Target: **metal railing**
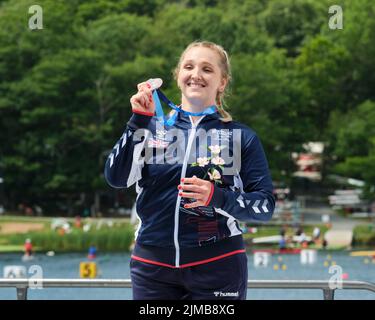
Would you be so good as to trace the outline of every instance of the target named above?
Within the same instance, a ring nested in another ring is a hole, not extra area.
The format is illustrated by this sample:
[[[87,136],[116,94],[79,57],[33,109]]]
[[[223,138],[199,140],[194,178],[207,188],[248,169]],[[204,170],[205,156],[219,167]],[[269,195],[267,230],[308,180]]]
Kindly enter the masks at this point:
[[[29,288],[32,288],[39,284],[44,288],[132,288],[131,279],[41,279],[31,278],[29,279],[0,279],[0,288],[17,288],[17,300],[27,300],[27,293]],[[247,288],[266,289],[318,289],[323,290],[323,296],[324,300],[333,300],[334,298],[335,289],[331,289],[329,281],[313,280],[248,280]],[[375,283],[360,281],[342,281],[342,287],[340,290],[344,289],[367,290],[375,293]]]

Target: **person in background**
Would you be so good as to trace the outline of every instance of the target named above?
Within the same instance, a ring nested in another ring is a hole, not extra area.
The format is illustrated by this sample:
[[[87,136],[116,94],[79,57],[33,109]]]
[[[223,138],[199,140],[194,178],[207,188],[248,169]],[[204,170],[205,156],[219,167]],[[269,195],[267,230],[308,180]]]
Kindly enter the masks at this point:
[[[76,216],[74,222],[74,226],[77,228],[82,228],[82,221],[80,216]]]
[[[316,227],[314,227],[312,236],[313,242],[316,244],[314,245],[318,245],[321,243],[320,236],[321,238],[321,233],[320,228]]]
[[[32,256],[33,252],[33,248],[32,244],[31,239],[27,238],[25,241],[24,247],[25,255],[28,256]]]
[[[286,249],[287,248],[286,245],[286,240],[285,235],[281,235],[281,237],[279,243],[279,248],[281,251]]]
[[[322,245],[322,249],[325,249],[323,250],[327,249],[328,243],[326,239],[324,238],[323,237]]]
[[[97,250],[96,246],[95,245],[91,245],[89,248],[88,255],[88,259],[92,260],[96,258]]]

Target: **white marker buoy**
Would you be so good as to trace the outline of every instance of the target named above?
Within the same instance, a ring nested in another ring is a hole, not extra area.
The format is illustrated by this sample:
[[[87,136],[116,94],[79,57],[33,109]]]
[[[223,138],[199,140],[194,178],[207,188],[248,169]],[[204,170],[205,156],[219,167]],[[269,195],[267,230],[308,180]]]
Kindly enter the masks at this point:
[[[51,257],[55,255],[55,252],[53,251],[49,251],[45,254],[50,257]]]
[[[270,257],[271,257],[270,253],[266,252],[255,252],[254,255],[254,266],[257,267],[266,267],[269,265],[270,261]]]
[[[317,254],[316,250],[308,249],[304,250],[301,250],[300,255],[300,260],[301,264],[313,264],[316,262],[317,258]]]

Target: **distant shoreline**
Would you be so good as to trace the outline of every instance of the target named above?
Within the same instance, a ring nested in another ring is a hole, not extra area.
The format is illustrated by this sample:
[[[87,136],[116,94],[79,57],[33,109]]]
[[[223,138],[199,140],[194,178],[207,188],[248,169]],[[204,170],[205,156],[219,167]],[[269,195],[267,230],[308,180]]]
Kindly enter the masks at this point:
[[[134,238],[134,226],[130,225],[130,218],[81,218],[79,227],[76,224],[77,222],[75,218],[28,217],[20,216],[0,216],[0,253],[22,253],[24,242],[26,238],[31,238],[33,243],[34,251],[77,252],[85,252],[93,243],[100,251],[117,252],[129,251]],[[326,250],[341,251],[374,249],[375,233],[375,227],[370,224],[366,224],[358,226],[354,230],[354,241],[350,247],[332,247],[322,248],[320,244],[312,244],[305,248],[297,245],[291,248],[312,249],[322,251]],[[277,243],[261,245],[255,245],[251,243],[251,239],[259,237],[275,236],[279,234],[281,226],[270,224],[247,229],[258,229],[254,232],[247,232],[243,234],[245,243],[248,250],[275,249],[280,249]],[[323,225],[301,225],[306,235],[311,236],[313,228],[317,226],[321,229],[322,236],[328,229]],[[61,226],[52,230],[52,225],[58,223],[66,223],[70,226],[68,230],[63,230]],[[293,228],[289,228],[286,234],[288,236],[292,235]]]

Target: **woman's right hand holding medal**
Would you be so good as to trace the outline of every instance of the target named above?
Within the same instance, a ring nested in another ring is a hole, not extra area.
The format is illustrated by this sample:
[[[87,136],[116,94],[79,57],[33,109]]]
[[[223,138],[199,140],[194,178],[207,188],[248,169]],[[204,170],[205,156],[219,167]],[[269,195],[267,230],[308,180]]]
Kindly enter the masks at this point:
[[[131,97],[130,101],[132,108],[133,112],[150,115],[153,115],[155,112],[155,105],[152,96],[152,91],[160,87],[162,83],[162,79],[149,79],[148,81],[140,83],[137,86],[138,92]]]

